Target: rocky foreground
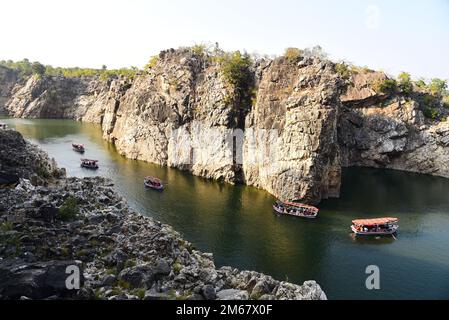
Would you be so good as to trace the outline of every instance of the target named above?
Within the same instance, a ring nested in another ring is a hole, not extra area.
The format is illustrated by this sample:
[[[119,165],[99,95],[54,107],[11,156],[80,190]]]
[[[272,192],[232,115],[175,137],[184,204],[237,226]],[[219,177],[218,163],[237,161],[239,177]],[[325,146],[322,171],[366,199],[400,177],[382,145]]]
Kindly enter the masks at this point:
[[[0,130],[0,172],[11,172],[20,175],[20,183],[14,188],[0,189],[0,299],[72,299],[149,300],[172,299],[184,300],[275,299],[326,299],[326,295],[315,281],[307,281],[301,286],[277,280],[257,272],[239,270],[229,267],[216,268],[211,254],[201,253],[169,226],[135,212],[127,206],[126,201],[114,191],[113,184],[108,180],[100,177],[79,179],[63,177],[63,172],[57,168],[44,152],[24,140],[19,133],[9,130]],[[80,270],[79,289],[73,286],[76,282],[67,280],[72,274],[73,268]]]

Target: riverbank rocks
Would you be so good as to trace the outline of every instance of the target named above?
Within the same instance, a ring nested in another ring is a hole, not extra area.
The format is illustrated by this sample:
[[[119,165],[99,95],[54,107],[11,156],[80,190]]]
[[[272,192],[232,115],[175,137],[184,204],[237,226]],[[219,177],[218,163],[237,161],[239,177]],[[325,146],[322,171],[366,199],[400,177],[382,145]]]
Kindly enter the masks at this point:
[[[0,148],[0,172],[17,175],[21,178],[25,178],[32,181],[34,185],[43,184],[49,179],[65,176],[65,170],[58,168],[54,160],[49,158],[48,155],[36,146],[26,141],[19,132],[12,130],[0,130],[0,144],[3,148]],[[24,181],[22,183],[22,187],[27,188]]]
[[[47,180],[45,185],[32,186],[25,178],[16,188],[0,189],[0,299],[105,299],[112,300],[209,299],[258,299],[267,293],[278,299],[292,297],[296,299],[325,298],[324,294],[311,294],[308,286],[286,285],[260,273],[239,270],[228,267],[216,268],[212,255],[195,250],[192,244],[185,240],[169,226],[133,211],[126,203],[124,199],[115,192],[111,181],[102,177],[82,178],[51,177]],[[75,266],[79,271],[79,288],[67,287],[66,282]],[[21,176],[34,173],[17,167],[16,171]],[[52,161],[45,157],[41,157],[42,161]],[[2,151],[8,146],[0,145]],[[315,290],[322,292],[317,284]],[[7,162],[1,166],[11,165]],[[0,159],[5,159],[6,153]]]

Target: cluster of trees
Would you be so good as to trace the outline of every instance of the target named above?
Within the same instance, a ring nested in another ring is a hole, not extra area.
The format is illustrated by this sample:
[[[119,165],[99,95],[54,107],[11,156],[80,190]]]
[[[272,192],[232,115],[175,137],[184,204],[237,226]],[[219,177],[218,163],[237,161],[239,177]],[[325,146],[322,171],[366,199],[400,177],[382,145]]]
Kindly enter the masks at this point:
[[[378,82],[373,85],[374,89],[380,93],[401,93],[405,95],[410,95],[414,92],[419,91],[431,94],[437,97],[442,98],[449,95],[448,86],[447,81],[438,78],[434,78],[427,82],[423,79],[412,81],[410,73],[403,72],[398,75],[397,79],[393,79],[389,78]]]
[[[31,62],[27,59],[22,59],[24,60],[15,62],[11,60],[2,60],[0,61],[0,65],[8,68],[13,69],[18,71],[20,76],[23,77],[27,77],[32,75],[33,74],[37,74],[42,75],[45,73],[46,67],[40,63],[38,62]]]
[[[403,72],[395,79],[385,79],[374,84],[373,87],[376,92],[387,94],[399,93],[405,96],[409,96],[413,95],[419,102],[424,115],[428,118],[436,120],[440,118],[440,113],[439,108],[442,105],[449,108],[449,93],[447,81],[438,78],[434,78],[427,82],[426,80],[421,79],[413,81],[409,73]]]
[[[101,69],[87,68],[82,68],[76,67],[70,68],[54,67],[50,65],[44,65],[38,61],[31,62],[27,59],[23,59],[23,60],[15,62],[11,60],[1,60],[0,65],[16,70],[22,78],[26,78],[34,74],[41,76],[47,75],[48,76],[80,77],[87,76],[85,77],[95,76],[99,76],[100,78],[105,80],[111,77],[121,75],[129,77],[134,77],[138,71],[136,67],[116,69],[108,70],[104,64]]]

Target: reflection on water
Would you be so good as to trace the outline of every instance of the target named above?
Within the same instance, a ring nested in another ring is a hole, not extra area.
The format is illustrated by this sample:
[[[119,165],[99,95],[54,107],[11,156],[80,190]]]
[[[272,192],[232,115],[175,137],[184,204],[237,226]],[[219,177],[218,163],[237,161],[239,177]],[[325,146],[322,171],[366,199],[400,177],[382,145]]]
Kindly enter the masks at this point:
[[[208,252],[213,252],[218,265],[227,265],[264,272],[282,280],[287,278],[295,283],[314,278],[321,284],[330,298],[382,298],[386,299],[409,298],[449,298],[449,254],[447,248],[449,241],[449,180],[435,177],[391,171],[357,168],[344,170],[341,198],[322,202],[320,216],[314,221],[275,215],[271,209],[274,198],[265,192],[251,187],[229,185],[196,177],[184,172],[138,161],[126,159],[117,153],[114,146],[103,140],[98,126],[65,120],[35,120],[7,119],[3,121],[23,133],[26,137],[39,144],[72,176],[102,175],[113,179],[118,190],[135,209],[173,226],[199,249]],[[349,227],[354,218],[393,216],[400,218],[400,230],[397,241],[389,237],[369,238],[355,238],[351,235]],[[99,159],[101,168],[95,172],[80,168],[79,154],[71,150],[71,142],[85,143],[86,149],[85,157]],[[371,291],[365,289],[366,267],[373,264],[379,266],[381,271],[381,291]],[[167,186],[165,192],[154,192],[143,187],[143,177],[149,175],[160,177]]]

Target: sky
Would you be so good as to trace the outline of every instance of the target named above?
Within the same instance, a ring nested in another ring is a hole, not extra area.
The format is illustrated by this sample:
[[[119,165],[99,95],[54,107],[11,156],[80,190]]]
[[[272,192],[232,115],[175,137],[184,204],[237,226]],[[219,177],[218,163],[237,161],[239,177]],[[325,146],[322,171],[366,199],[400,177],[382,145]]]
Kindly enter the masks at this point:
[[[413,77],[438,78],[449,79],[449,0],[230,0],[38,0],[0,0],[0,59],[20,60],[26,58],[55,66],[100,68],[103,64],[111,68],[136,66],[141,67],[146,64],[150,57],[165,49],[204,43],[219,43],[224,50],[245,50],[250,53],[281,55],[287,47],[305,48],[320,45],[333,60],[343,60],[361,66],[366,66],[395,75],[403,71],[411,73]]]

